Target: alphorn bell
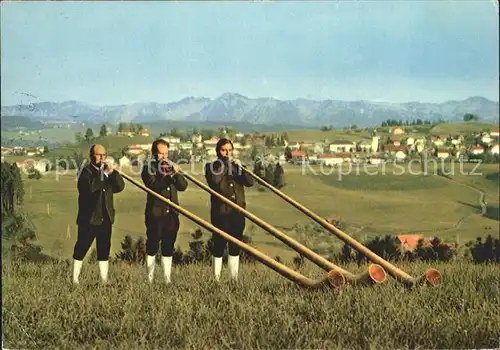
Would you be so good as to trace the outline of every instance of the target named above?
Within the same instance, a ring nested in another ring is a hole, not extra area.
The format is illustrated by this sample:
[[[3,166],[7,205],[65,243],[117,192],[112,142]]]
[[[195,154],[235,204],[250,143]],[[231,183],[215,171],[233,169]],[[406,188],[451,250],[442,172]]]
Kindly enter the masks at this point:
[[[265,254],[241,241],[233,237],[229,234],[217,228],[210,223],[206,221],[145,186],[121,171],[122,170],[114,169],[119,173],[127,180],[144,191],[153,195],[167,204],[180,213],[204,228],[212,232],[220,235],[227,240],[237,245],[242,249],[254,256],[262,263],[292,281],[303,287],[311,289],[318,289],[328,285],[332,288],[338,288],[345,284],[345,278],[341,273],[335,270],[329,271],[327,275],[317,280],[310,279],[271,258]]]
[[[340,239],[350,246],[366,256],[372,262],[380,265],[393,277],[407,286],[410,287],[426,283],[433,286],[438,286],[441,282],[441,274],[437,269],[431,268],[427,269],[424,275],[417,278],[413,277],[379,256],[347,234],[336,227],[304,206],[300,204],[258,176],[251,171],[247,167],[242,166],[243,170],[249,174],[260,183],[272,191],[280,197],[317,222],[323,227],[335,235]]]
[[[335,265],[320,255],[316,253],[271,225],[266,222],[222,195],[215,191],[192,176],[182,171],[179,171],[188,179],[203,189],[212,194],[229,205],[234,209],[240,212],[262,228],[267,231],[287,245],[298,252],[323,269],[327,271],[335,270],[341,273],[349,283],[356,284],[365,284],[367,285],[383,283],[386,279],[386,274],[383,268],[377,264],[370,264],[368,270],[358,275],[355,275]]]

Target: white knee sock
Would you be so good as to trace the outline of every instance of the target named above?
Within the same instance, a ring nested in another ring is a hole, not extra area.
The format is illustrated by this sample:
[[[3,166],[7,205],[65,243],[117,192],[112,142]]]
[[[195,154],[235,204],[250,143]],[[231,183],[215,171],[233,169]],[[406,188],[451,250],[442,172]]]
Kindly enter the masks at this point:
[[[155,256],[153,256],[147,255],[146,263],[147,267],[147,269],[148,279],[150,283],[152,282],[154,277],[154,273],[156,262]]]
[[[109,265],[108,261],[99,261],[99,265],[100,275],[103,282],[107,282],[108,278],[108,269]]]
[[[171,277],[170,279],[171,274],[172,258],[173,257],[168,257],[162,256],[162,263],[164,274],[165,279],[166,283],[170,283],[171,281]]]
[[[233,280],[237,280],[238,276],[239,264],[239,255],[235,256],[228,255],[228,266],[230,271],[231,277]]]
[[[73,262],[73,281],[75,284],[79,284],[79,277],[81,270],[83,261],[74,259]]]
[[[222,266],[222,257],[214,257],[213,259],[214,273],[216,281],[219,281],[220,279],[221,272]]]

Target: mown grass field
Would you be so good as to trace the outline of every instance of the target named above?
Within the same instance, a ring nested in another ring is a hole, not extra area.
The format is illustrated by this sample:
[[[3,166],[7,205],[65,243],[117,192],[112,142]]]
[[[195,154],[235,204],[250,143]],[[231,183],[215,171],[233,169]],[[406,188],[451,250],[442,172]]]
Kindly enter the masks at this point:
[[[488,123],[479,123],[471,122],[465,123],[445,123],[439,124],[433,127],[430,131],[430,135],[449,135],[447,134],[456,135],[463,134],[467,132],[479,132],[483,130],[490,131],[494,130],[498,130],[499,126],[498,124]]]
[[[360,139],[371,138],[369,132],[360,130],[347,130],[335,129],[324,131],[317,129],[301,129],[297,130],[290,130],[286,131],[290,141],[314,141],[319,142],[328,139],[329,141],[340,140],[359,141]],[[273,132],[268,132],[264,133],[269,135],[274,134]],[[278,132],[279,135],[284,132]]]
[[[287,185],[282,191],[324,218],[333,217],[342,221],[345,232],[361,240],[377,235],[415,233],[420,233],[428,237],[437,236],[445,240],[454,241],[458,238],[461,243],[489,234],[497,237],[499,233],[498,218],[498,178],[492,177],[498,170],[498,164],[482,164],[476,170],[474,164],[463,164],[463,172],[481,173],[477,176],[462,175],[456,164],[456,181],[432,175],[427,176],[406,174],[398,175],[402,170],[391,165],[367,168],[371,175],[359,170],[345,168],[341,170],[325,169],[322,175],[320,167],[285,166],[285,181]],[[76,238],[77,191],[75,172],[64,175],[49,173],[39,180],[25,179],[25,200],[24,209],[37,227],[38,241],[46,254],[57,257],[70,257]],[[339,249],[343,243],[330,233],[294,233],[294,225],[313,223],[311,219],[270,191],[260,192],[256,186],[247,190],[247,208],[254,214],[310,247]],[[126,189],[114,197],[117,214],[112,239],[112,255],[120,250],[120,243],[127,234],[135,238],[145,237],[144,212],[146,193],[126,180]],[[272,257],[291,258],[297,254],[248,219],[245,234],[252,238],[253,245]],[[209,194],[190,181],[187,191],[180,194],[180,202],[182,206],[205,220],[209,220]],[[193,231],[200,227],[182,215],[177,245],[186,250]],[[473,182],[485,191],[491,216],[482,216],[479,203],[480,193],[460,183]],[[197,164],[193,169],[187,164],[183,169],[205,183],[201,166]],[[140,181],[136,169],[127,172]],[[208,239],[212,233],[205,231],[203,239]],[[416,166],[413,173],[419,173]]]
[[[263,265],[241,264],[238,285],[229,282],[226,265],[220,285],[213,282],[211,266],[206,265],[174,266],[171,285],[162,284],[160,265],[153,285],[147,285],[145,268],[122,263],[110,264],[110,285],[100,285],[97,264],[84,264],[79,287],[71,285],[71,265],[63,262],[54,264],[2,264],[3,296],[2,301],[4,348],[46,349],[103,348],[109,349],[166,348],[251,348],[296,349],[437,348],[460,349],[496,348],[500,347],[500,276],[498,266],[451,263],[435,265],[444,274],[440,287],[421,286],[410,291],[390,277],[386,284],[372,287],[356,287],[347,285],[340,289],[304,290]],[[424,264],[397,265],[415,276],[422,274],[428,266]],[[323,272],[308,263],[299,271],[310,278],[318,278]],[[349,265],[347,269],[357,273],[366,266]]]

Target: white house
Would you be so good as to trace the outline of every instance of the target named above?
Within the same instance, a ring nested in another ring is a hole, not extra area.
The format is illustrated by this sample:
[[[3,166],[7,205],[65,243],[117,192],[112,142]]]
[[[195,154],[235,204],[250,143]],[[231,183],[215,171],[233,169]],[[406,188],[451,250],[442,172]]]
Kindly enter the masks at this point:
[[[119,162],[119,166],[122,167],[129,167],[131,166],[131,162],[129,158],[125,156],[124,156],[120,158],[118,162]]]
[[[289,143],[285,142],[286,146],[287,147],[288,147],[292,150],[298,150],[300,147],[300,143],[296,141],[290,141]]]
[[[383,159],[378,156],[373,156],[369,159],[369,163],[374,165],[378,165],[382,163]]]
[[[444,159],[448,158],[450,155],[448,151],[449,150],[443,149],[438,149],[437,154],[437,158]]]
[[[207,140],[204,140],[203,142],[206,147],[211,146],[216,146],[216,145],[219,140],[219,138],[215,136],[214,136]]]
[[[137,155],[143,153],[143,151],[144,151],[140,145],[129,145],[126,152],[127,153],[131,155]]]
[[[499,144],[494,144],[496,145],[492,145],[490,149],[490,153],[493,154],[497,154],[498,156],[499,152]]]
[[[472,153],[476,155],[479,154],[483,154],[484,152],[484,148],[481,146],[478,145],[476,146],[472,149]]]
[[[181,142],[180,138],[178,137],[168,136],[162,137],[162,139],[166,141],[171,145],[172,144],[176,144]]]
[[[193,144],[197,144],[202,142],[202,136],[199,134],[196,134],[192,135],[192,136],[191,140]]]
[[[440,138],[437,138],[432,141],[435,145],[439,147],[439,146],[443,146],[444,145],[444,141]]]
[[[488,144],[492,142],[492,140],[489,134],[485,133],[481,138],[481,141],[486,144]]]
[[[417,143],[416,145],[416,149],[418,153],[421,153],[423,151],[425,147],[423,143]]]
[[[370,152],[372,148],[372,146],[371,141],[367,140],[362,140],[362,141],[358,143],[360,150],[364,152]]]
[[[355,149],[355,143],[350,141],[344,140],[337,140],[332,142],[329,146],[329,148],[330,152],[334,153],[341,152],[347,152],[354,151]]]
[[[338,155],[339,154],[323,154],[318,157],[318,162],[324,165],[328,166],[332,166],[343,163],[344,162],[344,158],[343,157]]]
[[[406,155],[403,151],[400,150],[396,152],[395,156],[396,160],[401,161],[405,160],[407,156]]]

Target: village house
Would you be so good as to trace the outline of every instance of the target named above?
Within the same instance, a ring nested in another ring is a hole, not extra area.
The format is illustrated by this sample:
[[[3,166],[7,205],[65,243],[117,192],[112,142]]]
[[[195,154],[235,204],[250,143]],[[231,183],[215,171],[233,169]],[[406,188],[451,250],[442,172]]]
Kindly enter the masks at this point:
[[[305,152],[303,151],[296,150],[292,150],[291,153],[291,160],[295,162],[296,161],[300,161],[304,160],[305,156]]]
[[[400,150],[396,152],[394,156],[395,160],[401,162],[405,160],[407,156],[403,151]]]
[[[442,159],[447,159],[450,155],[450,154],[448,150],[443,148],[439,148],[436,153],[437,158]]]
[[[150,136],[150,133],[148,129],[143,129],[137,134],[140,136]]]
[[[202,142],[202,136],[199,134],[193,134],[191,138],[191,141],[192,143],[197,145],[197,144]]]
[[[289,147],[292,150],[299,150],[300,146],[300,142],[296,141],[292,141],[288,142],[285,141],[285,147]]]
[[[340,164],[344,162],[344,158],[338,154],[320,154],[317,159],[318,163],[322,164],[326,166],[334,166],[338,164]]]
[[[219,140],[219,138],[215,136],[212,136],[210,139],[202,141],[205,146],[205,147],[214,146],[214,148]]]
[[[405,132],[403,128],[399,127],[396,127],[390,131],[393,135],[403,135]]]
[[[434,145],[438,147],[443,146],[445,142],[444,141],[440,136],[433,136],[432,135],[431,140]]]
[[[383,159],[377,154],[370,156],[368,163],[374,165],[378,165],[382,163],[383,163]]]
[[[182,151],[187,151],[191,156],[193,153],[193,144],[190,142],[185,142],[177,144],[178,149]]]
[[[406,145],[409,146],[413,145],[415,144],[415,140],[414,138],[410,136],[411,137],[408,137],[405,141]]]
[[[488,133],[484,133],[481,137],[481,142],[485,144],[488,144],[492,142],[493,141],[489,134]]]
[[[130,155],[138,155],[144,152],[143,147],[142,149],[141,145],[129,145],[127,148],[126,153]]]
[[[329,148],[330,152],[334,153],[343,152],[348,152],[355,151],[355,147],[356,147],[355,143],[350,141],[344,140],[334,140],[329,146]]]
[[[396,146],[392,144],[388,144],[383,146],[383,151],[386,152],[391,153],[389,154],[394,155],[398,152],[402,152],[404,153],[407,149],[407,147],[403,145]]]
[[[370,152],[372,148],[372,142],[368,140],[363,140],[359,142],[358,141],[358,146],[360,151],[363,152]]]
[[[15,162],[16,166],[20,169],[24,170],[26,174],[30,172],[29,171],[33,169],[37,170],[41,173],[44,173],[50,170],[50,163],[48,160],[44,159],[37,161],[39,160],[27,159],[29,160],[17,161]]]
[[[472,153],[475,155],[483,154],[484,152],[484,148],[482,146],[478,145],[476,145],[476,146],[472,148]]]
[[[324,143],[320,142],[316,142],[314,145],[313,152],[316,154],[322,154],[324,151]]]
[[[122,156],[118,161],[120,168],[124,168],[132,166],[131,165],[131,160],[126,156]]]
[[[181,142],[180,138],[179,137],[169,136],[165,136],[160,138],[168,142],[171,147],[172,145],[173,144],[177,144]],[[170,146],[169,148],[171,148]]]
[[[492,145],[490,149],[490,153],[494,155],[498,155],[499,153],[499,144],[494,144],[496,145]]]
[[[452,138],[451,143],[451,144],[456,146],[460,144],[461,144],[462,140],[463,142],[463,137],[461,137],[458,135],[456,135],[456,136]]]

